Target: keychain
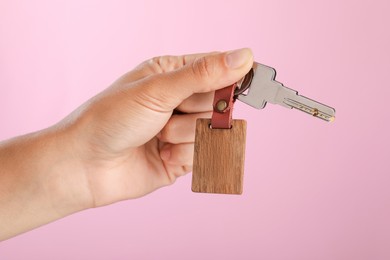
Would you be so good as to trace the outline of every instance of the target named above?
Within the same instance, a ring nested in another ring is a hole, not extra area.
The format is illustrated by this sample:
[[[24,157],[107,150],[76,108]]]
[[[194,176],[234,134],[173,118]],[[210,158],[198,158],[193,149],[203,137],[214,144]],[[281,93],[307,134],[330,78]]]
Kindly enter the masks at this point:
[[[216,91],[213,103],[213,113],[211,119],[197,119],[196,126],[194,156],[192,180],[192,191],[206,193],[241,194],[243,190],[243,182],[245,155],[246,129],[246,120],[232,120],[232,115],[234,103],[237,99],[249,105],[258,109],[262,109],[266,106],[267,102],[281,105],[290,109],[294,108],[326,121],[331,122],[335,119],[335,109],[300,95],[294,90],[286,87],[275,80],[276,73],[275,69],[259,63],[255,62],[252,68],[243,79],[232,85]]]
[[[246,130],[246,120],[232,120],[232,114],[234,102],[234,92],[237,84],[233,85],[216,91],[213,104],[214,110],[211,119],[198,119],[196,124],[195,145],[192,187],[193,192],[240,194],[242,193],[244,168]]]

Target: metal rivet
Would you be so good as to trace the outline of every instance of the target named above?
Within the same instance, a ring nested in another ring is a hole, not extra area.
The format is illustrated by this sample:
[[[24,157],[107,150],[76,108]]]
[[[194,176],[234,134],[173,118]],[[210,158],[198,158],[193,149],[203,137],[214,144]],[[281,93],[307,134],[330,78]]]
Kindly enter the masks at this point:
[[[218,112],[223,113],[228,106],[228,103],[224,100],[219,100],[216,105],[215,107]]]

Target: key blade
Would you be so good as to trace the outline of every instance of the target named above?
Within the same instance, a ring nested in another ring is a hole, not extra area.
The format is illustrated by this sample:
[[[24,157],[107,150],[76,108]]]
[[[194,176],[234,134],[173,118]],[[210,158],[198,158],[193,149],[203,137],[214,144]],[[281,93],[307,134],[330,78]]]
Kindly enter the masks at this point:
[[[279,82],[280,86],[274,85],[277,86],[277,90],[276,94],[273,99],[268,100],[268,102],[280,105],[289,108],[294,108],[306,113],[323,120],[330,122],[334,121],[335,117],[335,109],[326,105],[306,97],[299,95],[297,91],[287,87],[280,83]]]
[[[335,119],[335,109],[333,108],[306,97],[297,94],[289,97],[284,97],[282,102],[286,105],[291,106],[289,107],[294,108],[311,115],[320,119],[324,120],[328,122],[333,122]]]

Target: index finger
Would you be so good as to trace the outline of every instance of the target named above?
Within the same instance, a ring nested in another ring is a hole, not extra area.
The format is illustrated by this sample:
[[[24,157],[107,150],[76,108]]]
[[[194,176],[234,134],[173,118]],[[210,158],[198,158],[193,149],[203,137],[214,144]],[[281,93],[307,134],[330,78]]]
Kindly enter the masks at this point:
[[[115,82],[115,84],[124,84],[139,80],[151,75],[169,72],[179,69],[183,67],[188,64],[192,63],[195,59],[214,54],[219,53],[215,51],[216,52],[203,53],[189,54],[177,56],[173,56],[169,55],[155,57],[150,59],[143,62],[134,69],[126,73]]]

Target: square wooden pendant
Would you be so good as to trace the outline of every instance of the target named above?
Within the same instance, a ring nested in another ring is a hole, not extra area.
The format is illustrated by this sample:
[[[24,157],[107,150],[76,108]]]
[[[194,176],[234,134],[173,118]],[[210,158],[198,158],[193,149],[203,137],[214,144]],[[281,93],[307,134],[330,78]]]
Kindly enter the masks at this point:
[[[196,192],[209,193],[238,194],[242,194],[243,188],[244,163],[245,159],[246,120],[232,120],[232,129],[211,129],[210,125],[211,119],[198,119],[196,125],[195,146],[192,179],[192,191]]]

